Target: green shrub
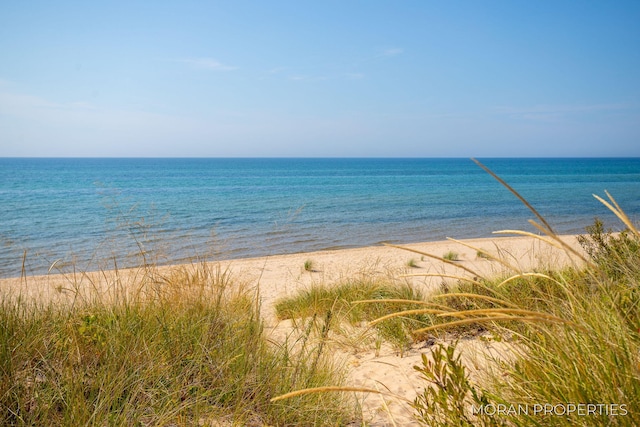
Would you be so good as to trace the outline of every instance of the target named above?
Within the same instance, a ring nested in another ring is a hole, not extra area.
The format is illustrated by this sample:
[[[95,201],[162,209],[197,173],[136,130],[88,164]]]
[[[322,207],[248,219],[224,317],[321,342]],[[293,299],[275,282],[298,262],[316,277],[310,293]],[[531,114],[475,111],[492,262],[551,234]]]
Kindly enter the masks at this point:
[[[640,276],[640,241],[636,235],[626,230],[614,235],[611,230],[605,230],[603,222],[600,219],[596,218],[593,225],[586,227],[587,235],[578,236],[578,241],[587,254],[596,264],[601,272],[610,277],[617,280],[626,276],[636,277]]]
[[[456,343],[448,346],[439,343],[430,353],[431,359],[425,354],[422,355],[422,365],[414,367],[421,375],[426,384],[423,392],[417,396],[413,402],[412,406],[416,412],[417,420],[427,426],[434,427],[463,426],[500,426],[505,425],[501,418],[491,416],[482,410],[491,404],[486,394],[470,383],[464,366],[460,359],[460,354],[456,354]]]

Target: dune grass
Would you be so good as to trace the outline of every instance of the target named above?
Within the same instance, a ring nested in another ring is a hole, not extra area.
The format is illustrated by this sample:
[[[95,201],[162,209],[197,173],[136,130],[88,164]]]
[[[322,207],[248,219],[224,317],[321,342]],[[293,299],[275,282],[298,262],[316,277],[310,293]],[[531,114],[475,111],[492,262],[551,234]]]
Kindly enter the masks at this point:
[[[305,260],[304,265],[303,267],[305,271],[310,272],[317,272],[314,261],[310,259],[306,259],[308,260]]]
[[[406,283],[395,283],[390,279],[370,277],[363,277],[343,281],[335,285],[315,284],[290,297],[280,299],[275,303],[276,313],[279,319],[300,319],[321,317],[329,313],[338,321],[346,321],[353,325],[357,325],[396,312],[399,308],[408,310],[420,308],[424,297],[421,293]],[[414,341],[411,330],[424,326],[425,316],[407,314],[402,318],[397,318],[377,324],[375,329],[380,339],[390,343],[401,353]]]
[[[416,398],[414,405],[420,421],[425,425],[446,426],[456,419],[459,425],[631,426],[640,425],[640,284],[640,236],[633,226],[618,234],[606,233],[597,219],[579,241],[588,256],[582,267],[573,267],[555,271],[517,272],[509,278],[483,280],[479,283],[461,282],[448,294],[433,295],[432,299],[445,303],[450,309],[432,316],[439,320],[427,329],[433,333],[471,325],[481,325],[498,339],[509,339],[515,354],[513,360],[498,362],[499,367],[480,388],[470,383],[465,372],[454,357],[440,358],[437,366],[425,359],[421,367],[417,367],[432,386]],[[445,381],[462,386],[456,395],[433,392],[445,390]],[[615,215],[627,218],[611,197]],[[544,228],[553,242],[560,240],[549,228]],[[490,408],[491,417],[477,408]],[[436,370],[444,374],[434,381]],[[506,410],[501,414],[495,412],[500,406]]]
[[[452,261],[457,261],[459,260],[459,256],[457,252],[453,251],[447,251],[443,256],[444,259]]]
[[[357,419],[349,402],[350,393],[376,391],[345,386],[330,358],[326,357],[329,332],[337,331],[336,318],[358,326],[362,322],[403,351],[411,341],[433,335],[442,338],[416,368],[426,385],[412,403],[418,426],[640,426],[640,233],[610,195],[608,202],[598,197],[623,222],[625,229],[618,234],[606,231],[598,220],[579,241],[586,253],[581,262],[560,270],[513,271],[513,275],[499,278],[462,277],[439,292],[426,297],[408,285],[371,277],[348,280],[333,286],[316,285],[275,305],[280,319],[303,319],[302,337],[293,343],[273,344],[265,339],[257,296],[235,283],[228,274],[199,265],[162,274],[152,266],[144,266],[131,296],[114,292],[115,299],[83,298],[66,307],[5,296],[0,302],[0,425],[210,425],[222,421],[232,425],[315,426],[346,425]],[[472,381],[452,338],[470,334],[508,343],[513,356],[495,362],[480,383]],[[546,221],[516,191],[501,181],[529,207],[539,220],[531,223],[546,236],[539,237],[579,258],[583,256],[564,244]],[[421,254],[461,268],[462,274],[474,273],[450,259]],[[320,323],[319,340],[308,339],[315,323]],[[478,249],[489,261],[509,263]]]
[[[477,278],[458,281],[457,285],[430,297],[428,301],[441,303],[444,307],[422,309],[423,313],[431,319],[432,324],[413,332],[441,333],[474,326],[498,339],[508,339],[515,355],[511,360],[494,361],[497,367],[480,387],[471,383],[459,356],[454,356],[456,344],[438,346],[432,353],[433,360],[423,356],[422,365],[416,367],[428,385],[413,403],[417,419],[421,424],[431,426],[465,425],[570,426],[640,426],[640,234],[609,193],[609,202],[597,196],[625,225],[626,229],[618,234],[605,231],[599,219],[578,240],[586,254],[586,258],[563,242],[544,219],[514,190],[502,182],[532,210],[541,222],[529,221],[547,236],[539,239],[560,247],[583,260],[582,264],[556,271],[515,271],[512,276],[495,279]],[[410,313],[399,311],[373,321],[378,322]]]
[[[565,244],[540,214],[511,187],[480,164],[486,170],[512,192],[534,213],[538,220],[529,222],[545,236],[522,232],[513,232],[534,237],[561,248],[581,261],[567,268],[553,271],[537,270],[525,272],[514,269],[512,277],[460,279],[455,285],[428,297],[420,309],[399,307],[369,323],[374,325],[394,319],[402,319],[409,315],[419,315],[426,326],[411,330],[412,334],[431,333],[446,338],[472,328],[494,340],[505,340],[513,351],[512,356],[506,359],[495,360],[480,383],[473,383],[461,359],[454,340],[440,341],[416,368],[424,380],[425,387],[412,404],[418,425],[432,426],[640,426],[640,233],[609,193],[608,200],[595,196],[621,220],[626,229],[619,233],[605,232],[600,221],[596,221],[579,240],[587,257]],[[475,248],[492,260],[509,266],[508,262]],[[375,303],[390,306],[399,302],[389,298]],[[449,258],[423,254],[453,265]],[[460,264],[463,273],[474,273]]]
[[[272,397],[299,388],[340,384],[341,374],[319,348],[310,346],[301,351],[266,342],[255,293],[241,289],[229,276],[204,266],[194,266],[193,269],[176,269],[163,276],[156,271],[152,278],[154,289],[143,296],[106,301],[97,299],[78,301],[72,306],[55,306],[46,302],[36,303],[6,296],[0,303],[0,425],[213,425],[214,421],[226,421],[230,425],[343,425],[354,418],[349,396],[307,395],[280,402],[269,402]]]
[[[413,401],[418,418],[424,425],[435,426],[460,425],[528,425],[586,426],[610,425],[633,426],[640,424],[640,328],[640,300],[638,281],[604,276],[599,268],[567,269],[555,272],[540,273],[518,277],[512,280],[494,279],[483,283],[483,288],[462,281],[448,293],[435,294],[430,300],[441,302],[450,309],[433,315],[430,333],[459,335],[470,330],[482,333],[491,340],[507,340],[513,351],[514,359],[495,361],[497,368],[481,385],[471,383],[458,358],[453,357],[455,342],[434,351],[434,356],[447,350],[447,358],[440,357],[436,362],[425,359],[418,369],[430,386]],[[494,411],[496,407],[528,409],[500,415],[472,414],[473,410],[484,406]],[[588,411],[588,403],[597,412],[587,415],[578,412],[566,413],[572,406]],[[636,259],[631,266],[616,266],[628,273],[638,267],[638,252],[634,250]],[[624,259],[633,259],[625,249]],[[458,386],[456,394],[451,392],[453,385]]]

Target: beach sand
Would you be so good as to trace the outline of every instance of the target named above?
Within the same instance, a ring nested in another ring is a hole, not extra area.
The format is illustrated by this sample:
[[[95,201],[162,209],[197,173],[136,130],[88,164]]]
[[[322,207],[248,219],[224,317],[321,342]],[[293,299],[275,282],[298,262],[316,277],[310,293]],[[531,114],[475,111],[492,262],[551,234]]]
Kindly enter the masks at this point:
[[[221,271],[228,271],[236,282],[253,287],[258,290],[268,338],[274,341],[282,341],[292,330],[291,321],[277,321],[273,303],[279,298],[293,294],[314,284],[334,284],[351,277],[366,276],[383,277],[406,280],[425,293],[438,288],[446,278],[433,276],[412,276],[419,274],[432,274],[489,277],[514,273],[513,269],[526,270],[539,267],[554,268],[577,262],[564,251],[532,237],[517,236],[462,240],[461,242],[443,241],[402,245],[405,249],[389,246],[379,246],[232,260],[216,262]],[[390,346],[383,346],[379,349],[335,350],[348,368],[348,386],[378,389],[399,396],[395,398],[371,394],[361,397],[364,418],[376,427],[391,425],[404,426],[414,425],[406,400],[411,400],[423,390],[424,384],[414,366],[421,363],[421,354],[432,350],[423,343],[418,343],[401,356]],[[117,271],[107,271],[59,275],[33,276],[0,280],[0,294],[14,296],[19,296],[27,300],[67,304],[74,301],[77,290],[99,298],[112,297],[131,286],[144,272],[138,268]],[[459,343],[466,364],[472,376],[482,376],[487,367],[486,355],[508,359],[510,350],[508,345],[488,340],[468,339]],[[451,250],[458,254],[458,260],[448,264],[412,250],[441,257]],[[494,255],[509,265],[478,256],[478,248]],[[575,236],[562,236],[563,241],[579,251]],[[161,275],[170,271],[173,267],[157,267],[157,274]],[[311,261],[313,269],[305,269],[306,261]]]

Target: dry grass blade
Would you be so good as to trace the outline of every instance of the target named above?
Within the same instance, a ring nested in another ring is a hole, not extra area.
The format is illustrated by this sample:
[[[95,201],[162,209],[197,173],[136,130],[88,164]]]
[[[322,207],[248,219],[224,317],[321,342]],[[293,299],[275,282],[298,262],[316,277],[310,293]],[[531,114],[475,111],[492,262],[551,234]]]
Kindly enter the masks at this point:
[[[535,322],[552,323],[560,323],[572,326],[582,331],[586,332],[586,329],[581,326],[560,318],[560,322],[556,320],[538,316],[515,316],[501,315],[498,316],[470,318],[434,325],[416,330],[412,332],[416,334],[420,334],[434,330],[467,324],[486,322],[509,321]]]
[[[527,200],[523,197],[514,189],[502,179],[487,167],[480,162],[476,158],[471,158],[476,164],[488,173],[501,184],[506,188],[520,200],[545,226],[549,234],[555,234],[551,226],[547,222],[542,215],[538,213],[536,209],[531,205],[529,204]]]
[[[524,236],[531,237],[544,242],[559,249],[562,249],[562,246],[557,243],[556,241],[549,239],[537,234],[525,231],[519,230],[499,230],[497,231],[493,231],[492,234],[511,234],[520,235]]]
[[[562,287],[564,287],[561,283],[549,276],[542,273],[522,273],[510,277],[499,283],[496,287],[499,288],[512,281],[519,278],[532,277],[538,277],[546,279],[551,281],[557,284]]]
[[[560,287],[565,293],[568,302],[575,300],[576,296],[572,294],[572,293],[566,284],[564,284],[557,280],[547,275],[540,273],[530,272],[532,273],[526,273],[515,275],[504,280],[500,283],[496,285],[496,288],[500,288],[504,285],[514,280],[519,278],[532,277],[537,277],[545,279],[550,281],[554,283]]]
[[[471,269],[452,261],[439,256],[424,252],[419,250],[397,245],[391,244],[386,244],[384,245],[415,253],[443,262],[443,263],[451,265],[468,272],[474,276],[483,278],[483,276],[475,271]]]
[[[393,427],[397,427],[393,413],[390,409],[386,401],[382,395],[381,397],[382,405],[389,419],[393,426]],[[376,387],[377,389],[377,385],[376,383]]]
[[[56,259],[50,266],[48,269],[47,274],[51,274],[51,272],[55,267],[58,262],[62,260],[60,259]]]
[[[432,303],[425,301],[416,300],[408,299],[394,299],[388,298],[390,299],[374,299],[353,301],[352,304],[378,303],[392,303],[409,304],[422,305],[436,307],[446,308],[448,307],[437,304]]]
[[[561,239],[554,233],[548,233],[544,228],[544,227],[537,223],[533,220],[528,220],[528,222],[541,231],[547,233],[549,237],[553,239],[556,242],[561,245],[562,249],[566,251],[571,253],[576,256],[585,263],[589,265],[594,266],[594,264],[580,253]]]
[[[498,262],[513,271],[521,272],[522,270],[518,267],[512,265],[507,262],[503,259],[499,257],[494,256],[491,254],[479,248],[459,240],[451,238],[447,238],[447,239],[463,246],[465,246],[483,254],[485,256],[490,259]]]
[[[394,318],[412,315],[429,314],[439,314],[446,313],[446,310],[430,309],[415,309],[413,310],[408,310],[397,312],[392,313],[381,317],[374,320],[369,323],[369,326],[373,326],[386,320]]]
[[[433,273],[415,273],[413,274],[404,274],[399,277],[433,277],[450,278],[471,283],[482,287],[482,283],[476,280],[466,277],[462,276],[445,274]]]
[[[502,299],[499,299],[483,295],[470,293],[448,293],[446,294],[441,294],[430,297],[433,299],[438,298],[461,297],[474,298],[488,301],[502,305],[506,306],[510,306],[514,308],[518,308],[518,306],[508,302]]]
[[[394,394],[364,387],[355,387],[333,386],[326,386],[324,387],[319,387],[303,389],[290,392],[270,399],[270,402],[275,402],[304,395],[316,393],[335,392],[354,392],[371,393],[394,397],[409,402],[408,400]]]
[[[593,265],[593,263],[561,239],[556,234],[547,234],[550,238],[550,239],[534,233],[520,230],[501,230],[499,231],[494,231],[493,234],[512,234],[525,236],[533,238],[548,244],[553,247],[569,252],[578,257],[580,260],[589,265]],[[543,233],[549,233],[544,227],[532,220],[527,221]]]
[[[471,283],[491,293],[497,293],[493,288],[488,287],[481,282],[477,280],[471,279],[463,276],[443,274],[437,273],[417,273],[415,274],[409,274],[399,276],[401,277],[432,277],[451,278]]]
[[[440,313],[436,316],[440,317],[447,316],[464,318],[469,316],[484,315],[491,315],[496,314],[503,315],[512,315],[535,316],[537,317],[555,321],[559,323],[574,323],[550,314],[530,310],[507,308],[490,308],[488,309],[462,310],[461,311]]]
[[[640,233],[635,227],[629,218],[619,206],[613,197],[606,191],[604,192],[612,202],[614,206],[608,202],[597,195],[594,194],[593,196],[615,214],[637,237],[640,237]]]
[[[27,281],[26,266],[27,250],[24,250],[23,253],[21,270],[21,274],[20,279],[21,277],[21,282],[25,284],[26,286]]]

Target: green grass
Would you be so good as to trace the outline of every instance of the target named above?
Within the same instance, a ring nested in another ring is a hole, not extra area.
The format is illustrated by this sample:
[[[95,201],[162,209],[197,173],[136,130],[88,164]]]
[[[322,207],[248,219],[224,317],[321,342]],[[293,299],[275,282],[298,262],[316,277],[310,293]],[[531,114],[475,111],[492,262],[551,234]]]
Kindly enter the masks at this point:
[[[425,385],[412,404],[418,424],[428,426],[640,426],[640,234],[612,198],[606,204],[627,228],[620,233],[611,233],[597,220],[579,240],[586,254],[583,264],[553,271],[535,270],[498,278],[476,278],[445,285],[440,292],[425,297],[409,285],[368,277],[343,281],[333,286],[315,285],[276,304],[279,319],[295,319],[302,327],[289,343],[277,344],[266,341],[256,295],[243,289],[226,273],[195,265],[193,269],[175,269],[165,276],[147,265],[132,287],[138,291],[132,297],[114,292],[115,300],[81,299],[68,306],[32,302],[6,296],[0,302],[0,425],[205,425],[224,420],[233,425],[316,426],[344,425],[357,420],[339,373],[328,356],[332,333],[341,333],[339,323],[368,324],[381,338],[394,344],[402,352],[412,340],[434,334],[443,339],[416,368]],[[482,381],[472,381],[450,336],[479,335],[509,344],[513,355],[495,363]],[[565,408],[569,405],[616,405],[618,415],[584,414],[541,415],[532,411],[536,404]],[[526,406],[530,411],[491,416],[471,414],[472,405]],[[555,242],[561,245],[551,226],[522,198],[539,220],[533,224]],[[454,261],[458,256],[451,252],[442,258]]]
[[[473,284],[459,283],[448,292],[432,296],[432,301],[446,305],[439,316],[433,316],[431,333],[445,336],[489,333],[490,339],[502,339],[511,343],[515,352],[514,359],[502,364],[498,375],[483,386],[483,392],[495,404],[526,404],[531,406],[541,403],[610,403],[627,405],[629,413],[614,423],[607,417],[557,417],[544,421],[544,425],[638,425],[640,414],[637,410],[640,405],[640,296],[638,282],[627,281],[623,285],[603,276],[597,268],[567,269],[538,275],[521,277],[504,284],[502,279],[485,280],[482,287]],[[426,425],[434,425],[435,409],[450,410],[451,402],[436,402],[434,396],[420,396],[419,407]],[[515,425],[534,425],[541,422],[540,417],[521,415],[507,417]],[[451,381],[463,383],[459,371],[452,370],[455,364],[451,362],[442,369],[447,372],[458,372]],[[496,418],[485,425],[500,425]],[[460,425],[483,425],[476,419],[473,423]],[[468,384],[469,399],[474,385]],[[456,313],[454,317],[446,316],[447,312]],[[495,320],[496,315],[505,320]],[[467,320],[471,323],[457,324]]]
[[[424,296],[412,287],[406,284],[395,284],[383,279],[364,278],[347,280],[334,286],[315,284],[307,289],[299,291],[296,295],[278,300],[275,306],[278,319],[300,319],[324,317],[329,312],[338,322],[346,321],[352,325],[356,325],[362,322],[370,321],[394,312],[399,309],[414,309],[422,307],[419,302],[424,301]],[[393,344],[400,352],[404,351],[413,340],[411,330],[424,326],[424,316],[406,316],[401,319],[394,319],[378,324],[375,329],[381,338]],[[404,300],[401,304],[394,302],[385,302],[385,300]]]
[[[451,291],[470,293],[469,297],[437,298],[446,301],[452,310],[463,311],[452,320],[467,319],[485,327],[495,336],[511,339],[515,353],[514,359],[502,364],[499,374],[483,385],[484,397],[494,404],[514,405],[558,404],[562,405],[585,403],[624,405],[624,416],[581,415],[549,416],[541,418],[540,414],[513,414],[506,419],[510,425],[604,426],[609,425],[633,426],[640,425],[640,315],[640,288],[636,273],[640,260],[638,250],[639,237],[628,233],[614,243],[603,245],[594,233],[582,239],[583,244],[591,245],[593,265],[583,268],[548,272],[518,278],[505,283],[501,280],[485,281],[482,288],[464,283]],[[452,404],[425,394],[416,402],[426,424],[434,426],[434,412],[446,413]],[[496,417],[461,425],[498,425],[504,420]],[[443,332],[455,324],[450,320],[437,324]],[[467,399],[473,395],[473,386],[467,383]],[[478,297],[488,295],[495,298],[496,303]],[[505,320],[495,321],[497,310]],[[538,313],[532,316],[522,314],[522,310]],[[447,365],[448,373],[455,365],[451,362]],[[455,380],[462,383],[458,370]],[[469,405],[460,410],[469,411]]]
[[[459,259],[459,255],[457,252],[453,251],[448,251],[443,255],[443,259],[451,261],[458,261]]]
[[[482,250],[477,250],[476,254],[476,258],[481,259],[489,259],[489,257],[486,251]]]
[[[166,277],[154,276],[155,291],[142,298],[124,298],[106,303],[99,300],[80,302],[71,307],[56,307],[48,303],[35,304],[5,296],[0,303],[0,425],[207,425],[216,420],[226,420],[235,425],[343,425],[354,418],[348,396],[309,395],[282,402],[269,402],[272,397],[299,388],[332,385],[340,382],[341,375],[318,346],[295,350],[283,345],[268,344],[264,334],[255,295],[247,291],[237,291],[238,285],[227,276],[201,266],[192,270],[175,270]]]
[[[407,261],[407,267],[412,268],[419,268],[419,266],[415,258],[412,258]]]
[[[627,229],[613,235],[597,220],[579,240],[586,255],[583,263],[559,270],[514,271],[512,276],[499,278],[476,277],[443,287],[442,292],[430,296],[419,315],[426,326],[413,330],[413,334],[427,333],[460,335],[474,328],[475,333],[486,333],[489,339],[504,340],[512,351],[511,356],[493,361],[493,366],[478,383],[472,382],[454,342],[437,344],[416,369],[424,380],[424,388],[412,404],[418,424],[428,426],[639,426],[640,419],[640,233],[608,193],[609,201],[596,197],[620,219]],[[539,220],[530,222],[555,245],[563,247],[567,253],[580,257],[580,253],[562,242],[544,218],[519,194],[487,168],[477,162],[523,202]],[[409,308],[397,306],[395,310],[372,321],[369,325],[379,325],[384,321],[407,318]],[[333,306],[344,299],[354,301],[358,296],[343,298],[338,290],[318,300]],[[387,309],[397,302],[388,297],[375,303]],[[315,304],[301,296],[296,311]],[[517,409],[503,414],[494,412],[500,407]],[[450,253],[443,256],[443,263],[457,258]],[[472,413],[474,408],[488,408],[488,413]]]
[[[584,266],[552,271],[534,271],[526,273],[514,273],[513,277],[469,282],[460,282],[447,294],[433,295],[433,301],[443,302],[447,306],[435,317],[428,331],[435,333],[479,326],[489,331],[494,338],[508,340],[514,353],[512,358],[500,361],[492,375],[480,385],[472,384],[455,354],[455,344],[435,350],[436,362],[425,358],[418,369],[430,386],[414,400],[414,407],[423,425],[436,426],[458,425],[571,426],[640,426],[640,235],[610,195],[610,203],[604,202],[628,228],[617,235],[604,230],[598,219],[579,240],[587,255]],[[471,413],[471,404],[527,407],[530,411],[515,411],[509,415],[475,416]],[[537,404],[558,408],[558,412],[545,415],[533,411]],[[553,241],[560,241],[545,221],[541,228]],[[583,411],[566,412],[570,405],[582,406]],[[607,408],[585,414],[588,403],[594,408]],[[615,411],[615,415],[608,415],[608,411]]]
[[[309,259],[306,259],[304,263],[304,270],[308,272],[315,272],[315,264],[313,260]]]

